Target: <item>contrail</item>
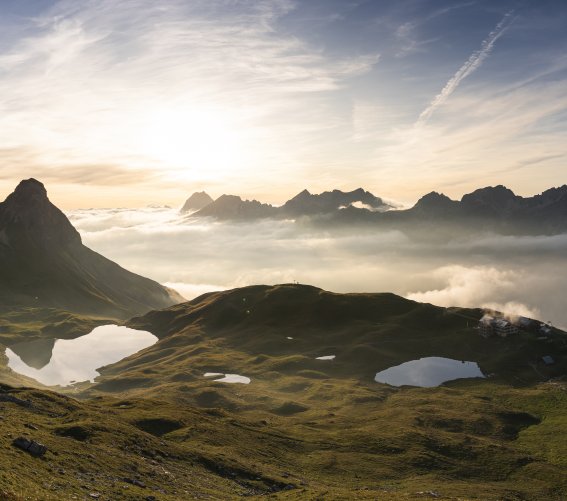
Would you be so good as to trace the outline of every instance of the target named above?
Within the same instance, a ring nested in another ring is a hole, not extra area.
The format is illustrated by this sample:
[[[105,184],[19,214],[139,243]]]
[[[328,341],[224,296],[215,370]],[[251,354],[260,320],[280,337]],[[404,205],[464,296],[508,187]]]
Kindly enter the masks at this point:
[[[513,15],[515,11],[510,11],[504,15],[503,19],[497,24],[495,28],[482,43],[480,49],[472,53],[469,58],[447,83],[440,93],[436,96],[426,109],[421,113],[415,125],[425,124],[437,108],[443,104],[457,88],[462,81],[476,70],[490,54],[496,41],[501,37],[514,20]]]

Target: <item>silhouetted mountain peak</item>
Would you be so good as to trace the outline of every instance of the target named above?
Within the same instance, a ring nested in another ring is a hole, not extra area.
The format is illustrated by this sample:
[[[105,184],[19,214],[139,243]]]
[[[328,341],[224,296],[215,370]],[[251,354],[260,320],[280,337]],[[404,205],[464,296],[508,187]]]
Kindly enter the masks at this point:
[[[423,196],[419,199],[418,203],[422,202],[426,202],[434,200],[443,200],[447,201],[447,200],[451,201],[451,199],[447,196],[445,194],[434,191],[432,191]]]
[[[38,245],[45,247],[66,246],[70,244],[80,244],[81,240],[80,235],[71,224],[63,212],[49,201],[46,189],[42,183],[34,179],[28,179],[20,182],[12,194],[8,196],[4,202],[0,204],[0,231],[4,236],[5,242],[16,248],[32,245]]]
[[[313,196],[306,188],[296,195],[291,199],[289,200],[291,201],[298,200],[296,201],[308,199]]]
[[[38,209],[45,210],[51,205],[47,195],[47,191],[42,183],[32,178],[33,179],[22,180],[15,189],[6,199],[3,206],[5,211],[9,211],[22,213],[26,213],[32,211],[37,211]]]
[[[428,216],[441,217],[446,216],[453,212],[457,207],[460,204],[443,194],[434,191],[422,196],[410,211],[410,213],[418,214],[422,216]]]
[[[542,194],[535,197],[534,198],[541,202],[548,204],[557,202],[563,199],[567,198],[567,185],[563,185],[556,188],[551,188],[543,192]]]
[[[36,199],[43,200],[47,199],[47,192],[43,184],[39,181],[33,178],[31,178],[26,180],[22,180],[15,189],[12,195],[14,198],[21,199]]]
[[[515,195],[513,191],[502,185],[492,187],[487,187],[476,190],[469,194],[464,195],[461,200],[461,204],[466,211],[472,214],[486,216],[492,214],[501,216],[508,212],[512,211],[519,207],[523,199]]]
[[[131,273],[82,245],[80,236],[63,212],[50,202],[44,185],[33,178],[21,182],[0,206],[0,304],[7,305],[53,307],[73,311],[117,316],[121,318],[140,312],[173,304],[182,298],[149,279]]]
[[[223,194],[214,202],[219,206],[225,206],[242,203],[243,201],[241,197],[236,195]]]
[[[308,191],[304,190],[300,193],[285,203],[282,208],[284,213],[294,216],[300,216],[332,213],[342,208],[350,206],[351,204],[359,202],[375,209],[389,208],[388,204],[385,204],[382,199],[361,188],[359,188],[350,192],[346,192],[336,189],[318,194],[312,194]]]
[[[182,208],[181,211],[183,213],[200,210],[208,205],[214,201],[206,192],[202,191],[200,192],[195,192],[187,199]]]
[[[269,217],[275,214],[276,208],[268,204],[263,204],[256,200],[243,200],[240,196],[223,194],[216,200],[206,206],[195,214],[196,217],[213,217],[223,219],[257,219]]]
[[[498,186],[478,189],[471,193],[463,196],[461,201],[466,204],[473,203],[480,203],[495,206],[502,206],[510,203],[518,198],[513,191],[502,185],[496,185]]]

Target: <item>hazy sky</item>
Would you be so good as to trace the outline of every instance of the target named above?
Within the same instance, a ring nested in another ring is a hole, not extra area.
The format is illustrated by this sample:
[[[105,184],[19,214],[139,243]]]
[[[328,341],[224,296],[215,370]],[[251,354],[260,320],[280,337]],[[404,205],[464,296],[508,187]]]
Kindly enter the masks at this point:
[[[214,196],[233,193],[278,203],[306,187],[314,192],[333,188],[352,189],[362,186],[380,196],[411,203],[427,191],[438,190],[456,198],[479,186],[503,184],[526,196],[565,183],[567,122],[567,1],[553,0],[1,0],[0,5],[0,199],[9,193],[20,179],[34,176],[46,183],[52,200],[61,207],[136,206],[157,203],[179,204],[193,191],[205,189]]]

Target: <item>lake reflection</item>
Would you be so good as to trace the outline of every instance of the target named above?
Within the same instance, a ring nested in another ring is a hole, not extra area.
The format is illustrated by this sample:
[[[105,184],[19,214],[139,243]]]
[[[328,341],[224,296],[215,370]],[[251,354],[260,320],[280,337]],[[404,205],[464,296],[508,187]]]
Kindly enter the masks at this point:
[[[9,361],[8,366],[17,373],[33,378],[46,385],[58,385],[65,386],[76,381],[93,381],[99,374],[96,369],[119,361],[128,356],[156,343],[157,337],[148,332],[115,325],[106,325],[95,328],[91,333],[72,340],[39,340],[16,344],[5,350]]]
[[[485,377],[477,363],[468,361],[461,361],[439,357],[428,357],[407,362],[402,364],[377,373],[375,377],[375,381],[395,386],[410,385],[424,387],[434,387],[448,381],[463,378],[468,378]]]

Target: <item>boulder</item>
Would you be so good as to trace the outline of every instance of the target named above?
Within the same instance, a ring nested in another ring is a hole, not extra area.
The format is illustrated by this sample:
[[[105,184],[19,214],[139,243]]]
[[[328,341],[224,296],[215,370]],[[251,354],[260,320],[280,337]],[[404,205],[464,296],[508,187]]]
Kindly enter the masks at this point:
[[[40,457],[44,456],[47,451],[47,447],[40,443],[33,440],[28,439],[24,437],[19,437],[14,440],[12,444],[17,447],[29,453],[35,457]]]

